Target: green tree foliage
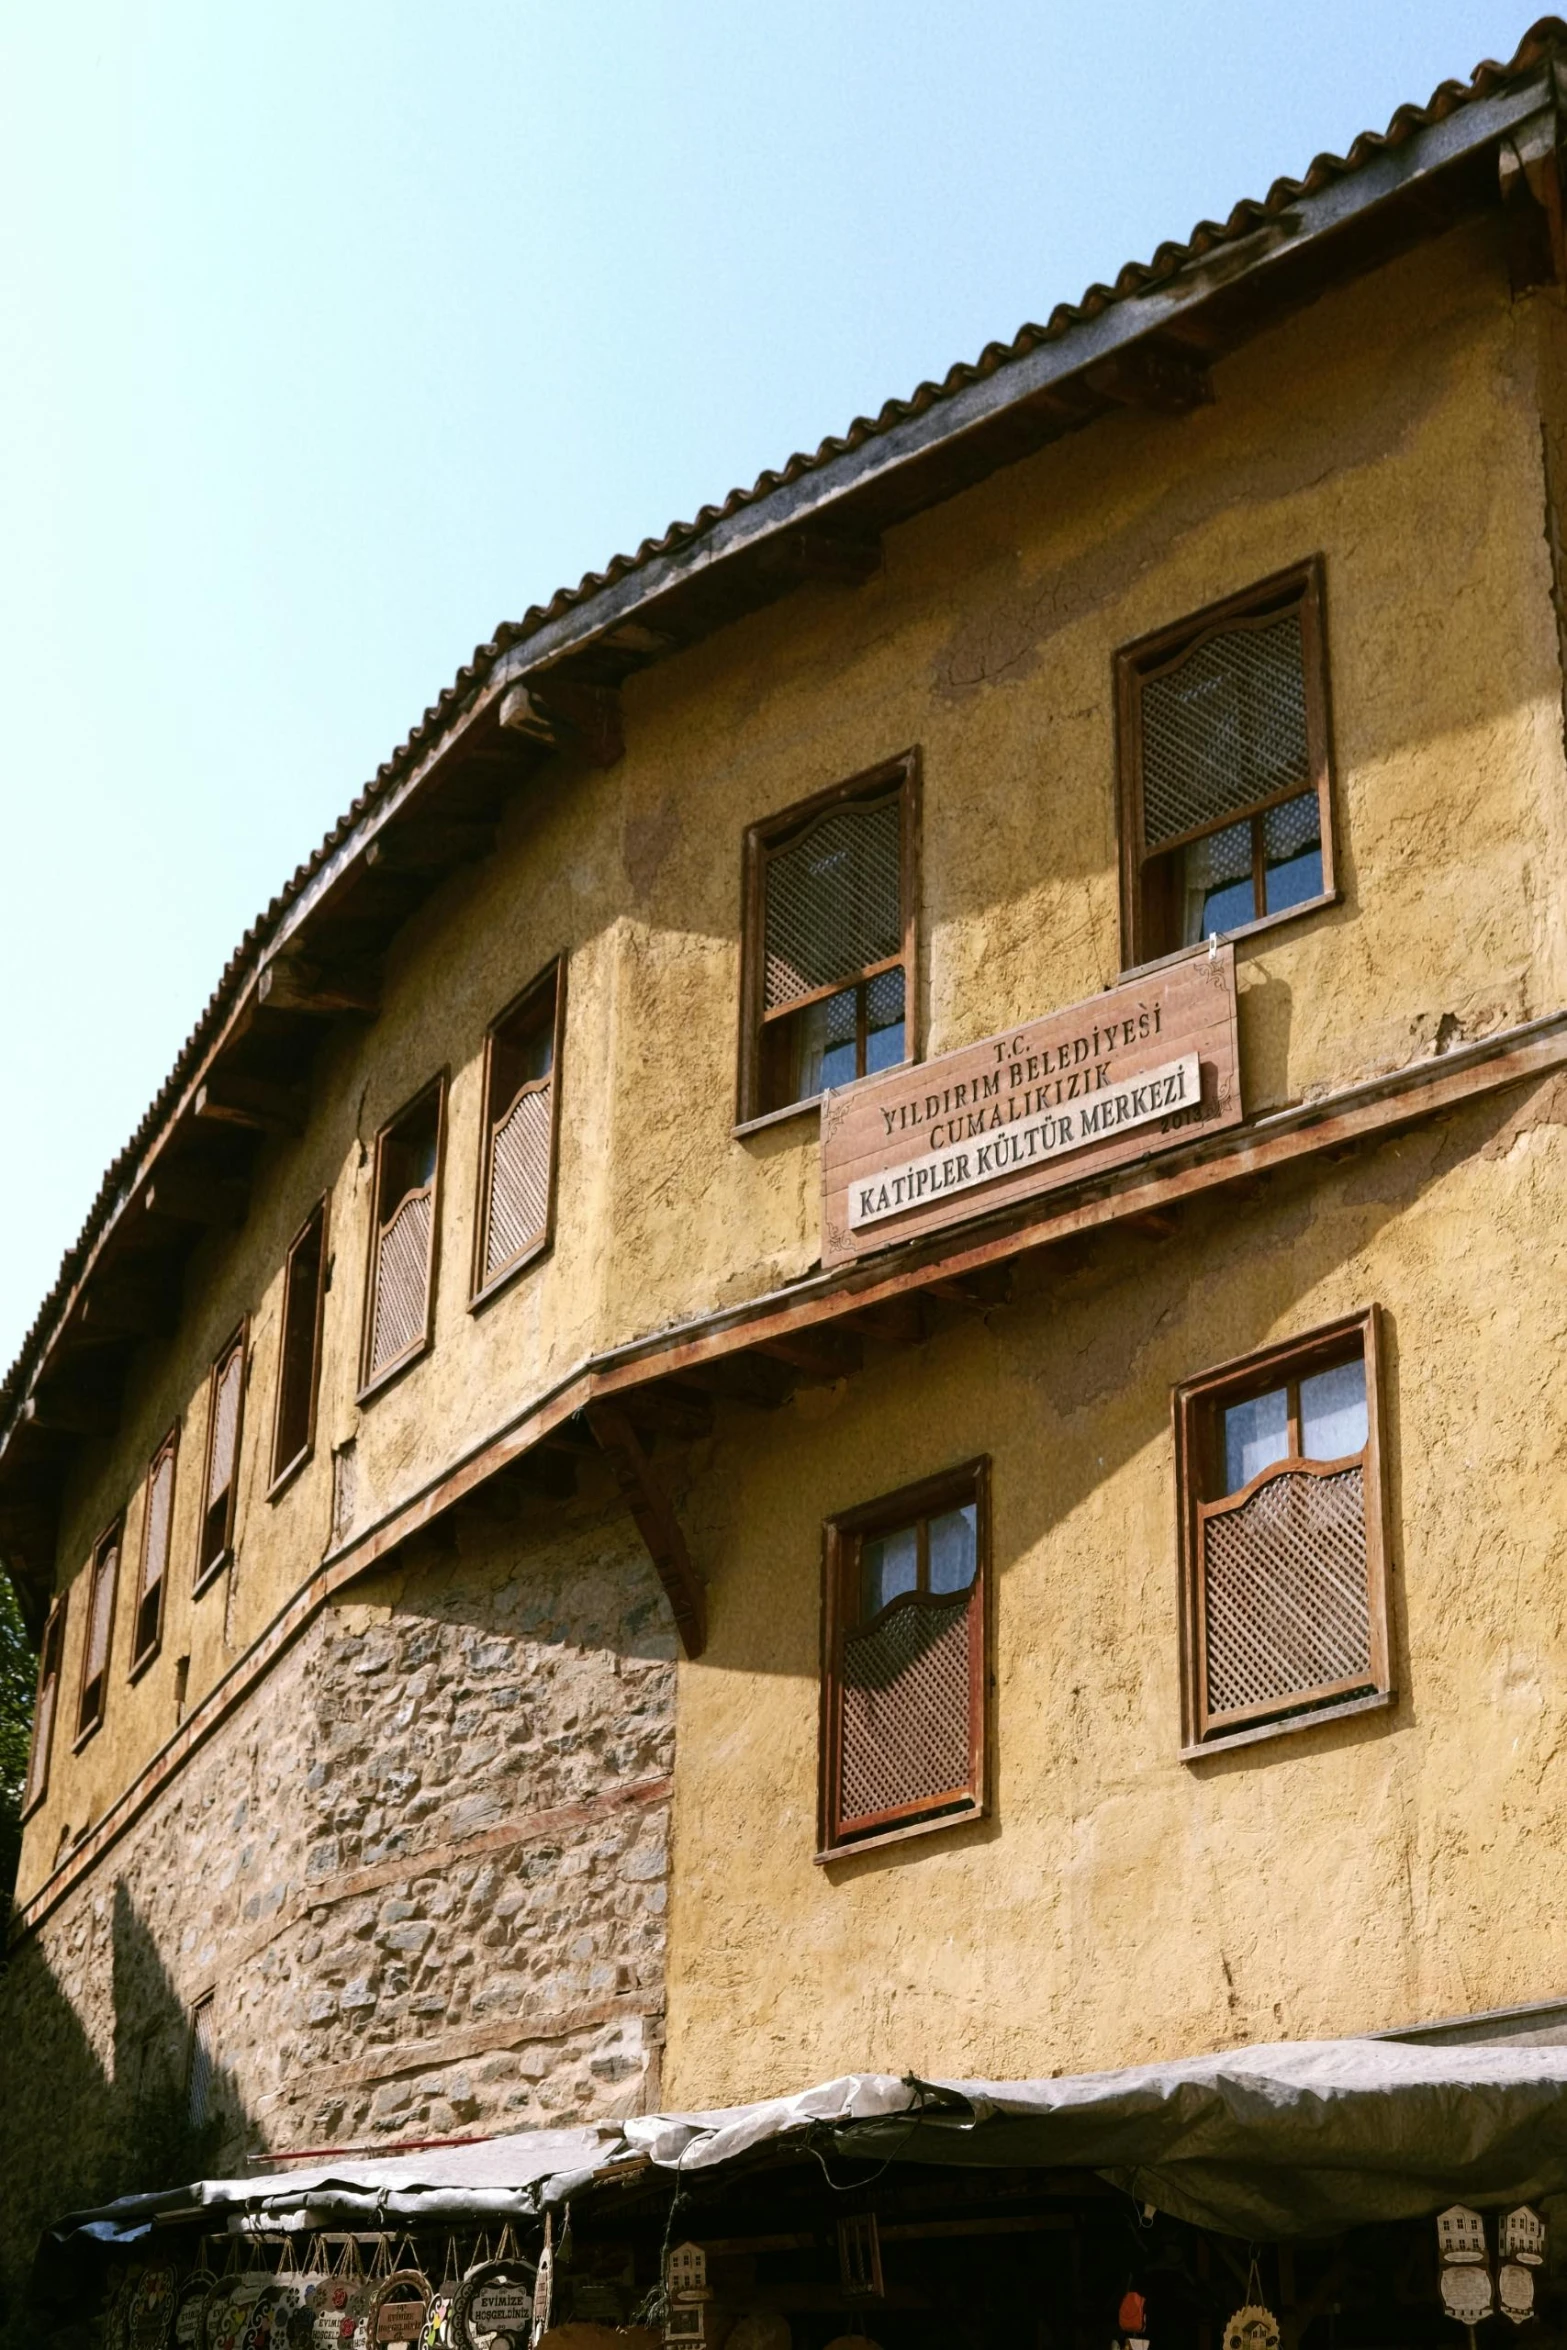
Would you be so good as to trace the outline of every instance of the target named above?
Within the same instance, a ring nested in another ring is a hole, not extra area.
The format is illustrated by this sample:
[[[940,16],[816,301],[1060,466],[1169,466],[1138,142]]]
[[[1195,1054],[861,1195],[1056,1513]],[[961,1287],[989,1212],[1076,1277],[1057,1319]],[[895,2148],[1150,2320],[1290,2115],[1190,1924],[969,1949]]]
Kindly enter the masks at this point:
[[[0,1932],[9,1910],[20,1845],[20,1820],[34,1698],[36,1661],[9,1578],[0,1571]]]

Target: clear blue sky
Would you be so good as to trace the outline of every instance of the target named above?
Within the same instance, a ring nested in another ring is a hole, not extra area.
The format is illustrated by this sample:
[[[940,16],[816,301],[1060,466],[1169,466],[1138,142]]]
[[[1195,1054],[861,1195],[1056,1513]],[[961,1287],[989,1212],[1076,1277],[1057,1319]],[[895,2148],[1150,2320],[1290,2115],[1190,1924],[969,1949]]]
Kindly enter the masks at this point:
[[[0,687],[3,691],[0,995],[0,1366],[10,1362],[114,1155],[131,1133],[247,925],[494,624],[723,493],[1214,214],[1519,41],[1530,14],[1489,0],[1250,1],[829,0],[375,0],[90,0],[76,9],[11,2],[0,23]]]

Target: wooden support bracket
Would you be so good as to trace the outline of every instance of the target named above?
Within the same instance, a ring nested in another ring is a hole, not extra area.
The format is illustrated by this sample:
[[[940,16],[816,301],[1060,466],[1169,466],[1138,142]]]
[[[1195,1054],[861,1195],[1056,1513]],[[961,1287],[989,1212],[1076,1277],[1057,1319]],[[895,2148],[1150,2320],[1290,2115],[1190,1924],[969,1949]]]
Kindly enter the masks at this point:
[[[1117,405],[1145,408],[1166,414],[1183,414],[1214,399],[1209,369],[1191,349],[1143,341],[1085,371],[1085,380],[1091,389]]]
[[[257,1002],[269,1010],[332,1018],[348,1014],[374,1017],[381,1007],[378,981],[360,969],[340,969],[290,954],[279,955],[263,967],[257,983]]]
[[[146,1215],[178,1223],[233,1229],[243,1223],[248,1205],[247,1187],[241,1182],[200,1173],[184,1165],[161,1170],[142,1188],[141,1204]]]
[[[424,874],[479,860],[494,847],[495,831],[492,825],[477,821],[409,821],[387,827],[366,846],[366,864],[375,871],[396,874]]]
[[[882,556],[880,541],[811,526],[786,533],[764,544],[758,554],[758,567],[768,576],[800,583],[815,582],[853,586],[862,584],[881,570]]]
[[[503,728],[550,751],[574,749],[598,768],[610,768],[623,756],[624,742],[619,695],[613,688],[579,683],[547,674],[509,688],[501,700],[498,719]]]
[[[692,1561],[679,1521],[630,1418],[618,1401],[600,1401],[585,1406],[587,1419],[639,1530],[669,1601],[687,1658],[700,1657],[706,1645],[705,1591]]]
[[[858,1338],[847,1332],[822,1328],[813,1328],[759,1341],[756,1352],[785,1364],[803,1379],[816,1384],[831,1384],[860,1370],[864,1351]]]
[[[1557,118],[1553,111],[1524,126],[1499,148],[1499,176],[1511,290],[1517,295],[1541,284],[1567,284],[1567,244]]]
[[[198,1089],[193,1109],[197,1120],[213,1124],[235,1126],[255,1133],[294,1135],[303,1132],[305,1121],[302,1099],[294,1088],[265,1079],[220,1069]]]
[[[21,1406],[20,1421],[44,1434],[78,1437],[113,1435],[120,1421],[119,1399],[100,1392],[51,1388],[30,1395]]]

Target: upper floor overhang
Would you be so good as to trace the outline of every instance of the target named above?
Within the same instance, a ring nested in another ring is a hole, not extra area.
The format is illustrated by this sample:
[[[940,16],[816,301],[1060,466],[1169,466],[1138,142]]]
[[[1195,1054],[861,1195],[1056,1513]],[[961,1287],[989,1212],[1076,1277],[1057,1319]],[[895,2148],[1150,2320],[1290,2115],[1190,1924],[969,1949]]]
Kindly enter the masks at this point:
[[[622,752],[620,692],[628,679],[811,581],[853,585],[875,572],[887,531],[1054,441],[1131,407],[1177,416],[1211,398],[1214,363],[1327,288],[1476,217],[1494,217],[1514,288],[1567,278],[1560,165],[1567,25],[1551,17],[1534,26],[1506,66],[1486,65],[1308,170],[1117,277],[832,439],[502,628],[477,653],[242,941],[167,1081],[114,1165],[0,1392],[0,1551],[35,1621],[50,1584],[60,1494],[75,1446],[114,1424],[131,1351],[169,1317],[183,1259],[201,1231],[242,1217],[259,1144],[304,1122],[315,1046],[334,1023],[374,1018],[386,949],[416,909],[457,866],[485,855],[503,811],[552,758],[607,768]],[[787,1309],[811,1319],[855,1312],[856,1284],[837,1283]]]

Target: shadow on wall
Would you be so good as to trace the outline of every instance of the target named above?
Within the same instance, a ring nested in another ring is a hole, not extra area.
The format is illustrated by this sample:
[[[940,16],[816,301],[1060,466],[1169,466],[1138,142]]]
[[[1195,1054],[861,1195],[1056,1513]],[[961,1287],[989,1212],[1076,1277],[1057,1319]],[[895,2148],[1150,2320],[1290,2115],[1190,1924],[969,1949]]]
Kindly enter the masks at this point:
[[[81,2313],[81,2259],[38,2258],[43,2230],[63,2215],[132,2193],[174,2186],[241,2162],[247,2120],[231,2074],[198,2036],[192,2012],[179,1997],[122,1882],[116,1884],[108,1920],[85,1919],[78,1931],[81,1956],[91,1935],[108,1932],[114,2019],[107,2047],[95,2045],[35,1936],[16,1949],[2,1979],[4,2074],[0,2105],[0,2350],[31,2350],[40,2339],[67,2339]]]

